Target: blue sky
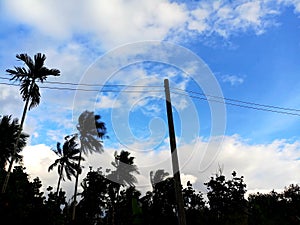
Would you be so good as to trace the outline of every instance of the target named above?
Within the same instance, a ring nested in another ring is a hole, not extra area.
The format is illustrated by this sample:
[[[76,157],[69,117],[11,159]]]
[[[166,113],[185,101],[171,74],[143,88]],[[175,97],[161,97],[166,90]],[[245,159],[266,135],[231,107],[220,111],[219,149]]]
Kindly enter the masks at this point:
[[[60,69],[62,75],[48,81],[99,84],[118,84],[144,86],[139,88],[119,87],[120,92],[91,93],[76,91],[41,89],[42,100],[39,106],[28,113],[24,130],[32,136],[24,154],[25,164],[32,176],[40,176],[46,182],[55,185],[56,174],[49,174],[42,169],[55,157],[49,149],[75,129],[76,117],[83,109],[95,109],[106,123],[110,139],[105,141],[107,155],[88,158],[87,165],[108,167],[114,150],[127,149],[131,151],[142,171],[139,180],[142,189],[146,187],[148,172],[160,166],[170,170],[163,86],[163,79],[168,77],[173,88],[249,102],[287,108],[300,109],[299,77],[300,69],[300,0],[232,1],[188,1],[146,0],[80,1],[76,4],[70,1],[55,1],[42,2],[34,0],[22,1],[6,1],[0,2],[0,56],[1,82],[9,82],[2,77],[8,77],[5,70],[19,64],[14,55],[21,53],[33,55],[39,51],[47,55],[46,66]],[[174,114],[178,144],[187,154],[180,153],[184,179],[192,179],[197,188],[203,189],[202,182],[217,170],[218,164],[224,166],[224,172],[229,174],[234,169],[245,176],[251,190],[280,189],[292,182],[298,182],[300,178],[295,171],[300,169],[299,156],[300,117],[228,105],[223,113],[224,104],[201,100],[187,96],[193,93],[173,90],[172,97],[174,104]],[[0,115],[11,114],[15,117],[20,117],[23,104],[17,87],[0,84]],[[174,53],[175,65],[168,64],[171,53],[149,49],[149,41],[167,43],[183,54],[187,51],[198,57],[203,66],[207,66],[206,77],[198,73],[197,65]],[[216,133],[223,138],[219,146],[214,141],[216,137],[211,132],[213,124],[219,129]],[[218,128],[223,119],[226,123],[226,129]],[[141,49],[134,49],[135,43],[143,43]],[[110,60],[111,65],[104,68],[104,60]],[[207,165],[204,173],[199,164]],[[267,156],[270,166],[263,163]],[[153,62],[139,61],[152,58]],[[265,176],[257,176],[262,170]],[[204,78],[211,79],[205,84]],[[211,85],[214,79],[217,86]],[[40,149],[39,153],[32,149]]]

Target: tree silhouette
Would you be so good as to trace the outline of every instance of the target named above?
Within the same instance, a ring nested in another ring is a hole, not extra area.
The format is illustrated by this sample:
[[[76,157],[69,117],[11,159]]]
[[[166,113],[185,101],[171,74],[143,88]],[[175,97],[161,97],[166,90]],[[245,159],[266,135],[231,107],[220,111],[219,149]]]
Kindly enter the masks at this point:
[[[78,164],[79,159],[80,160],[84,160],[83,158],[79,156],[79,152],[80,152],[78,145],[78,143],[76,143],[76,138],[75,136],[71,137],[71,138],[67,136],[64,143],[62,148],[61,149],[61,145],[58,141],[57,145],[57,149],[53,150],[59,157],[60,158],[56,159],[54,163],[49,166],[48,171],[49,173],[55,167],[57,166],[58,170],[58,175],[59,175],[56,193],[58,196],[61,180],[65,181],[65,179],[64,172],[67,178],[67,179],[71,180],[72,176],[76,177],[77,172],[81,170],[81,169]]]
[[[160,225],[167,224],[177,224],[178,222],[176,214],[176,210],[177,206],[175,195],[175,188],[174,179],[173,177],[169,177],[164,180],[156,184],[153,193],[152,199],[152,203],[150,209],[150,215],[151,215],[149,219],[153,225],[154,224]]]
[[[187,224],[190,225],[203,224],[207,224],[206,218],[205,217],[205,213],[209,212],[208,211],[203,195],[200,191],[198,192],[194,189],[190,181],[187,182],[187,187],[182,190],[183,194],[184,203],[187,221]]]
[[[25,103],[23,110],[20,127],[12,155],[13,157],[11,158],[7,174],[2,189],[2,193],[5,193],[14,161],[15,161],[15,154],[21,134],[27,111],[39,105],[41,96],[39,91],[39,87],[37,81],[43,83],[49,75],[56,76],[60,76],[60,71],[56,69],[49,69],[43,65],[46,59],[46,55],[38,53],[34,56],[34,60],[26,54],[20,54],[16,55],[17,59],[25,63],[26,67],[14,67],[14,69],[9,69],[5,70],[12,76],[11,80],[20,82],[21,87],[20,88],[20,92]]]
[[[226,180],[226,177],[222,173],[222,171],[214,177],[211,177],[210,181],[205,184],[208,190],[207,196],[209,200],[210,211],[211,215],[211,223],[216,224],[237,224],[241,225],[246,223],[247,219],[247,202],[244,196],[246,192],[246,184],[244,183],[243,176],[239,177],[235,176],[237,175],[235,171],[232,172],[232,179]]]
[[[39,190],[42,185],[40,180],[36,177],[31,183],[29,180],[29,175],[25,172],[25,168],[21,166],[15,166],[11,176],[11,181],[9,184],[9,188],[7,192],[1,196],[0,216],[1,220],[1,224],[6,224],[10,225],[15,224],[42,224],[43,215],[45,218],[46,214],[42,214],[43,210],[43,202],[44,200],[43,193]]]
[[[4,170],[7,163],[10,163],[13,157],[13,153],[14,145],[16,142],[20,128],[20,126],[17,119],[16,118],[12,120],[11,115],[10,116],[6,115],[7,116],[0,117],[0,168]],[[30,136],[22,132],[20,135],[20,139],[17,146],[14,157],[16,161],[17,162],[22,160],[22,156],[20,155],[19,154],[26,145],[27,138]]]
[[[82,199],[78,204],[76,211],[77,217],[76,222],[83,224],[90,225],[99,224],[103,224],[105,219],[108,215],[108,208],[111,201],[110,201],[108,193],[108,186],[112,181],[106,179],[105,174],[100,167],[95,172],[91,167],[89,171],[81,184],[83,190],[81,194]]]
[[[122,149],[119,155],[115,151],[114,155],[115,159],[111,164],[115,167],[115,171],[111,171],[111,173],[107,175],[107,178],[114,182],[110,183],[109,189],[109,193],[111,200],[111,207],[112,223],[113,225],[115,224],[116,214],[118,214],[119,207],[118,206],[120,190],[121,186],[130,186],[134,187],[137,182],[137,181],[136,177],[132,174],[139,174],[138,168],[137,167],[134,163],[134,157],[130,156],[130,152],[123,150]]]
[[[153,190],[155,189],[156,184],[164,180],[165,180],[165,178],[169,176],[169,173],[164,171],[164,169],[159,169],[155,171],[155,174],[154,171],[150,171],[150,180]]]
[[[78,131],[74,136],[79,139],[80,147],[80,159],[82,155],[82,154],[95,153],[93,152],[99,153],[103,153],[103,139],[109,137],[105,134],[107,133],[106,127],[104,122],[100,121],[101,116],[93,113],[95,112],[87,111],[87,110],[80,114],[78,119],[78,123],[76,127]],[[73,208],[72,219],[75,220],[76,208],[76,204],[77,192],[78,182],[80,171],[78,171],[76,176],[74,192],[74,199]],[[78,163],[78,167],[80,167],[81,161],[79,159]]]
[[[134,157],[130,156],[130,152],[123,150],[122,149],[119,155],[115,151],[114,155],[115,159],[112,163],[112,164],[115,168],[115,170],[110,172],[112,173],[108,175],[108,178],[112,180],[116,183],[122,186],[135,186],[135,183],[137,183],[137,180],[133,173],[138,174],[140,174],[136,165],[134,165]]]

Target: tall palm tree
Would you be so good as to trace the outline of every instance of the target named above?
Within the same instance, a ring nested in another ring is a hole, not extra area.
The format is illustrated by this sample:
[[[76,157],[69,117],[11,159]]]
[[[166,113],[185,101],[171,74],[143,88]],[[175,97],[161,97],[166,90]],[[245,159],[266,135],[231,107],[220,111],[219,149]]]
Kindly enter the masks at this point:
[[[39,105],[41,96],[39,91],[39,87],[37,81],[43,83],[49,75],[55,76],[59,76],[61,72],[57,69],[49,69],[43,65],[46,59],[46,55],[38,53],[34,56],[34,60],[26,54],[20,54],[16,55],[17,59],[25,63],[26,67],[14,67],[14,69],[9,69],[5,70],[12,76],[11,80],[20,82],[21,87],[20,88],[20,92],[25,103],[23,110],[20,127],[14,148],[13,152],[16,152],[18,144],[21,134],[27,111]],[[3,185],[2,189],[2,193],[5,193],[11,172],[13,164],[15,160],[14,153],[10,162],[6,178]]]
[[[49,173],[55,167],[57,166],[58,170],[59,177],[57,187],[56,193],[58,196],[61,180],[65,181],[65,179],[64,172],[68,180],[72,180],[71,179],[72,176],[76,177],[77,171],[78,173],[81,169],[78,163],[79,160],[83,160],[85,159],[79,156],[80,149],[79,151],[78,143],[76,143],[76,138],[75,136],[71,138],[67,136],[62,148],[61,149],[61,145],[58,141],[57,145],[57,149],[53,151],[59,156],[59,158],[55,160],[55,162],[49,166],[48,171]]]
[[[20,126],[18,122],[18,119],[16,118],[12,120],[11,115],[6,115],[2,117],[0,117],[0,168],[4,170],[7,163],[10,163],[11,160],[13,155],[14,143],[15,145],[16,141],[20,128]],[[14,158],[15,158],[16,162],[22,161],[22,156],[20,155],[19,154],[26,145],[27,137],[28,139],[29,135],[22,132],[20,135],[20,139],[17,146]]]
[[[104,122],[100,121],[101,117],[93,112],[87,110],[80,114],[78,119],[78,123],[76,127],[79,132],[73,135],[79,139],[80,147],[80,158],[82,153],[87,155],[89,153],[101,153],[104,151],[103,146],[103,139],[109,137],[105,134],[107,133],[106,127]],[[74,200],[73,207],[72,220],[75,220],[76,208],[77,189],[80,172],[77,172],[75,183],[74,194]],[[79,159],[78,164],[79,168],[81,162]]]

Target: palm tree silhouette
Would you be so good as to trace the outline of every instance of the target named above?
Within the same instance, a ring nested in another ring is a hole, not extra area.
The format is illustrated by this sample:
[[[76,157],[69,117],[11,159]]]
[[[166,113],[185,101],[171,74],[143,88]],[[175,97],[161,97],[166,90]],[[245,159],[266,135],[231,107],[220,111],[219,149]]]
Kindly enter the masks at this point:
[[[0,118],[0,168],[4,170],[5,167],[8,161],[9,164],[11,160],[13,155],[13,151],[14,145],[16,141],[20,127],[19,122],[18,124],[18,119],[16,118],[12,120],[11,115],[6,115]],[[28,139],[29,135],[22,132],[20,135],[20,139],[17,146],[14,158],[15,158],[16,162],[22,161],[22,156],[20,155],[19,154],[26,145],[27,137]]]
[[[26,54],[20,54],[16,55],[17,59],[24,62],[27,68],[23,67],[14,67],[14,69],[7,69],[6,72],[13,76],[11,80],[15,81],[19,81],[21,86],[20,88],[20,92],[25,103],[23,110],[20,126],[20,128],[13,150],[12,158],[11,158],[8,170],[2,189],[2,193],[5,193],[11,172],[13,164],[15,160],[15,154],[23,127],[27,111],[39,105],[41,96],[39,91],[39,87],[37,81],[43,83],[47,78],[47,77],[51,75],[56,76],[60,76],[60,71],[57,69],[49,69],[43,65],[46,59],[46,55],[38,53],[34,56],[34,60]]]
[[[134,165],[134,157],[130,156],[130,152],[122,150],[118,156],[117,152],[114,153],[115,161],[111,163],[116,169],[117,170],[110,172],[112,173],[108,175],[108,178],[122,186],[135,186],[135,183],[137,183],[137,180],[133,173],[140,174],[136,165]]]
[[[81,169],[78,163],[79,160],[83,160],[85,159],[78,155],[80,152],[78,145],[78,143],[76,143],[76,138],[75,136],[71,138],[67,136],[64,143],[62,148],[61,149],[61,145],[58,141],[57,145],[57,149],[53,150],[59,157],[60,158],[56,159],[54,163],[49,166],[48,171],[49,173],[55,167],[57,166],[58,170],[59,177],[57,186],[56,195],[58,195],[60,186],[61,180],[65,181],[65,179],[64,172],[66,176],[69,181],[73,175],[75,178],[78,171],[79,173]]]
[[[164,171],[164,169],[159,169],[155,171],[155,174],[154,171],[150,171],[150,179],[153,190],[155,190],[155,188],[156,184],[160,182],[165,180],[169,175],[169,173]]]
[[[112,171],[106,176],[110,180],[114,182],[110,184],[109,190],[109,194],[111,199],[112,207],[112,224],[114,225],[118,208],[119,195],[121,186],[129,186],[134,187],[137,182],[137,180],[133,173],[140,174],[136,165],[134,165],[134,157],[130,156],[130,153],[127,151],[121,150],[120,154],[118,155],[116,151],[114,154],[115,159],[112,163],[116,170]]]
[[[93,112],[87,110],[80,114],[78,119],[78,123],[76,127],[79,132],[73,135],[79,139],[80,147],[80,158],[82,153],[87,155],[89,153],[101,153],[104,151],[103,146],[103,139],[109,137],[105,134],[107,133],[106,127],[104,122],[100,121],[101,117]],[[72,220],[75,220],[76,208],[76,204],[77,192],[78,182],[80,171],[78,171],[76,176],[74,194],[74,200],[73,207]],[[81,160],[78,160],[78,166],[80,167]]]

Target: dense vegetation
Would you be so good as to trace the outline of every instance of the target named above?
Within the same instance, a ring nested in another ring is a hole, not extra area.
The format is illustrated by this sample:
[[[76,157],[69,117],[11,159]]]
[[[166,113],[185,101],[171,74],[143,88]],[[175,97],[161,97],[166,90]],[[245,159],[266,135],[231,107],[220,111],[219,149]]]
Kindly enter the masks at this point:
[[[42,184],[39,178],[29,181],[25,168],[21,166],[16,166],[13,171],[7,193],[1,196],[1,208],[0,212],[1,224],[44,224],[48,225],[79,224],[92,225],[97,224],[145,224],[150,225],[177,224],[175,196],[172,177],[168,177],[153,185],[152,191],[148,191],[144,196],[132,185],[121,185],[105,178],[111,174],[116,173],[117,169],[106,174],[101,168],[95,170],[91,168],[82,183],[83,191],[80,195],[75,221],[72,221],[72,206],[73,202],[66,199],[66,193],[61,189],[57,194],[52,187],[47,187],[47,194],[40,191]],[[182,189],[184,200],[187,224],[191,225],[202,224],[254,225],[265,224],[299,224],[300,206],[300,187],[296,185],[291,185],[282,192],[259,193],[251,195],[245,200],[246,186],[242,177],[238,177],[234,171],[228,180],[223,174],[217,174],[206,183],[208,191],[206,201],[203,193],[196,191],[189,181],[186,188]],[[0,180],[2,183],[6,173],[2,168]],[[129,154],[125,150],[121,154]]]

